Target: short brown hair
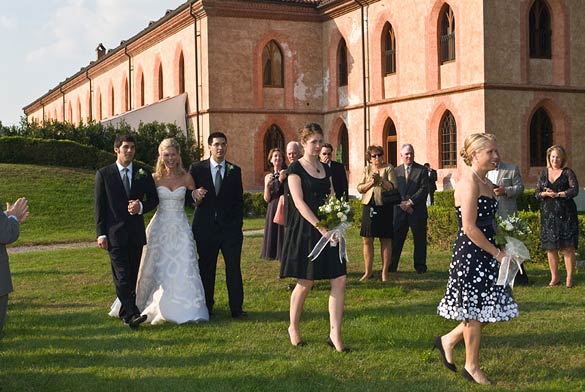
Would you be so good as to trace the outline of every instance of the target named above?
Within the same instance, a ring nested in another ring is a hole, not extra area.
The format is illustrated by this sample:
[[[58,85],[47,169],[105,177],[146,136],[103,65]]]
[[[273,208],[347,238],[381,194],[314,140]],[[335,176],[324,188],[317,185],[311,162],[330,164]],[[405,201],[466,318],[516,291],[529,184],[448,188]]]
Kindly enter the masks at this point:
[[[366,151],[366,158],[368,162],[370,161],[372,157],[372,153],[376,151],[377,152],[383,154],[384,154],[384,150],[382,146],[376,145],[369,145]]]

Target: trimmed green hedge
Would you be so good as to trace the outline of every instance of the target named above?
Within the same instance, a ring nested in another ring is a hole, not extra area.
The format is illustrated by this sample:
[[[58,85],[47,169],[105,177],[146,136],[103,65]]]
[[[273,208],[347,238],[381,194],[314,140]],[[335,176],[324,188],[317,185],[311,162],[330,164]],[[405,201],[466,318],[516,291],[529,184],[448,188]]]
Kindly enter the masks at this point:
[[[540,211],[540,202],[534,197],[535,189],[526,189],[517,199],[518,211]],[[435,192],[434,197],[434,207],[453,208],[454,204],[454,190],[446,190],[448,191]]]
[[[116,158],[114,153],[103,151],[91,146],[83,145],[73,141],[63,140],[27,138],[18,136],[9,136],[5,137],[0,137],[0,162],[7,163],[30,164],[57,166],[91,169],[95,170],[114,162]]]

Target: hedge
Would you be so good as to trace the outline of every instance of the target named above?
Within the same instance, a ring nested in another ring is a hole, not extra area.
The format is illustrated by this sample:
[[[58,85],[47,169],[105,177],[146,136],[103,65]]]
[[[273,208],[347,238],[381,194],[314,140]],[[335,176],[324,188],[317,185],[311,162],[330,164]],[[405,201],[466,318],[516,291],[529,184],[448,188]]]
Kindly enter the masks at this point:
[[[95,170],[114,162],[116,158],[114,153],[101,150],[91,146],[84,145],[68,140],[60,140],[28,138],[17,136],[9,136],[5,137],[0,137],[0,162],[5,163],[31,164],[69,167],[91,169]]]
[[[518,196],[516,200],[519,211],[540,211],[540,202],[534,197],[535,189],[526,189],[523,193]],[[447,191],[435,192],[434,197],[434,207],[453,208],[454,204],[454,190],[445,190]]]

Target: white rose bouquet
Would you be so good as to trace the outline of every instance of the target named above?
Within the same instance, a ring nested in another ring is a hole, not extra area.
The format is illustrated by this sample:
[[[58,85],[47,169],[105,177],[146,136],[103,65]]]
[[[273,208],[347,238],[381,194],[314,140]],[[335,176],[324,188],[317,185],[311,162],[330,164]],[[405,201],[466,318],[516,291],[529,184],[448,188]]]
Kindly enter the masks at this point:
[[[344,198],[338,199],[334,196],[330,196],[326,203],[322,205],[318,208],[318,217],[320,220],[317,226],[328,228],[328,233],[320,239],[309,255],[309,259],[313,261],[317,258],[326,245],[335,246],[339,245],[339,256],[341,264],[347,258],[345,236],[346,229],[352,225],[354,212],[349,204]]]

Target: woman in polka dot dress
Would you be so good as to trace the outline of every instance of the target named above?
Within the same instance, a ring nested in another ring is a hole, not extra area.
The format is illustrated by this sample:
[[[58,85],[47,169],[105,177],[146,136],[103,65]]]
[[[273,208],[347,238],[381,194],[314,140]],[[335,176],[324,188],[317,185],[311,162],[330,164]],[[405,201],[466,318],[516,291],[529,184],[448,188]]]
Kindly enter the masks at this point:
[[[438,314],[448,319],[461,321],[455,328],[445,335],[435,338],[435,347],[439,350],[443,363],[449,370],[456,371],[456,367],[453,361],[453,349],[460,341],[464,340],[466,356],[465,365],[461,373],[467,380],[481,384],[492,384],[480,368],[479,361],[479,353],[482,330],[486,323],[508,320],[518,315],[518,308],[512,297],[510,287],[496,286],[500,262],[506,257],[504,251],[495,247],[494,232],[494,216],[497,209],[497,202],[494,197],[492,184],[486,178],[487,172],[495,168],[499,159],[495,136],[490,134],[472,134],[466,138],[460,154],[470,170],[465,170],[456,186],[455,193],[456,212],[460,223],[460,229],[454,246],[446,292],[438,307]]]

